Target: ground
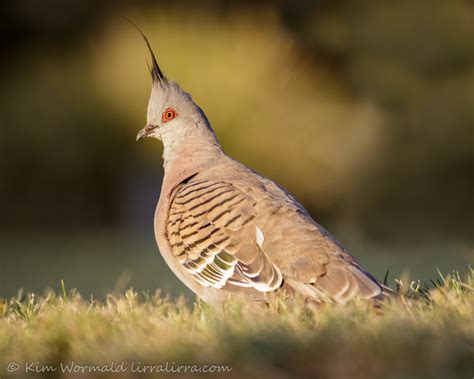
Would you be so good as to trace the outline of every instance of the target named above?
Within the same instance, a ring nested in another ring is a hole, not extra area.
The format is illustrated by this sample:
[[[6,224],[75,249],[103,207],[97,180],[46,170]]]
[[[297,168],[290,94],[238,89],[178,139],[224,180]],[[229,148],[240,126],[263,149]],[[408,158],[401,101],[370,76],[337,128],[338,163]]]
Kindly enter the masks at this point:
[[[295,378],[472,378],[474,374],[474,271],[470,270],[465,280],[455,274],[441,278],[429,289],[419,287],[418,283],[399,283],[400,301],[386,303],[378,310],[363,302],[355,302],[345,306],[327,305],[318,310],[306,310],[298,300],[288,301],[280,297],[267,307],[256,307],[234,302],[217,311],[198,301],[194,303],[181,298],[174,301],[160,295],[138,294],[131,290],[121,295],[109,295],[105,301],[83,298],[73,290],[47,294],[41,297],[30,294],[0,301],[0,377],[34,377],[51,374],[64,377],[90,377],[91,373],[108,377],[162,377]]]

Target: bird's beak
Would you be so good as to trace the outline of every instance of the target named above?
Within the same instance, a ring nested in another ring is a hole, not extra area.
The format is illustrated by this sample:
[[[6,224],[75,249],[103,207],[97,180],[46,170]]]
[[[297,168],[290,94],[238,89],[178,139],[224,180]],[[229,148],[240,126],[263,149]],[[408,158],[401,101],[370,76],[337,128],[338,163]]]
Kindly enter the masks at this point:
[[[155,126],[149,124],[139,131],[136,137],[136,141],[138,141],[150,135],[151,133],[155,128]]]

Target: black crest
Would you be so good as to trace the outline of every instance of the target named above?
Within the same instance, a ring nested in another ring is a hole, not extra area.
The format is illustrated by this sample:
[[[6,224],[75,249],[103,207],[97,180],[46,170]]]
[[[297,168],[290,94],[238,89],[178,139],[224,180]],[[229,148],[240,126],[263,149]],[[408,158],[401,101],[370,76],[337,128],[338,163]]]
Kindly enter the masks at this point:
[[[158,64],[154,53],[150,43],[147,37],[137,25],[127,18],[123,18],[130,23],[130,24],[136,28],[143,38],[147,46],[151,56],[152,61],[152,65],[151,67],[149,66],[151,76],[154,83],[158,83],[162,84],[166,82],[167,80],[160,68]]]

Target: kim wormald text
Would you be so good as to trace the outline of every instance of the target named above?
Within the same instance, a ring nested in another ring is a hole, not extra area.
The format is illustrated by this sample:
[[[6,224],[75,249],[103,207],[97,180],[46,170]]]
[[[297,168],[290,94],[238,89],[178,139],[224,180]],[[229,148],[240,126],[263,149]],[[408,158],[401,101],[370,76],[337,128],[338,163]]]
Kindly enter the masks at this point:
[[[153,364],[146,363],[139,361],[131,361],[111,362],[103,364],[92,364],[72,361],[70,362],[60,362],[57,364],[45,364],[37,362],[24,362],[24,373],[43,373],[54,372],[82,374],[97,373],[122,373],[126,372],[137,373],[143,373],[147,374],[154,373],[224,373],[229,372],[233,369],[228,365],[206,364],[181,364],[174,361],[167,361],[163,363]],[[18,364],[18,371],[22,366]]]

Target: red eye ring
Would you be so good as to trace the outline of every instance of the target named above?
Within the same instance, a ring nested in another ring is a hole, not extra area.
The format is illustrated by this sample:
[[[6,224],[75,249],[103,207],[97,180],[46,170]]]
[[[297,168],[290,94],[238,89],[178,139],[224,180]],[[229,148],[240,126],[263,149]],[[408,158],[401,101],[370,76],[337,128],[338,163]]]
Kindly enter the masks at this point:
[[[162,122],[165,123],[170,121],[177,117],[177,113],[176,112],[173,108],[169,107],[163,112],[162,117]]]

